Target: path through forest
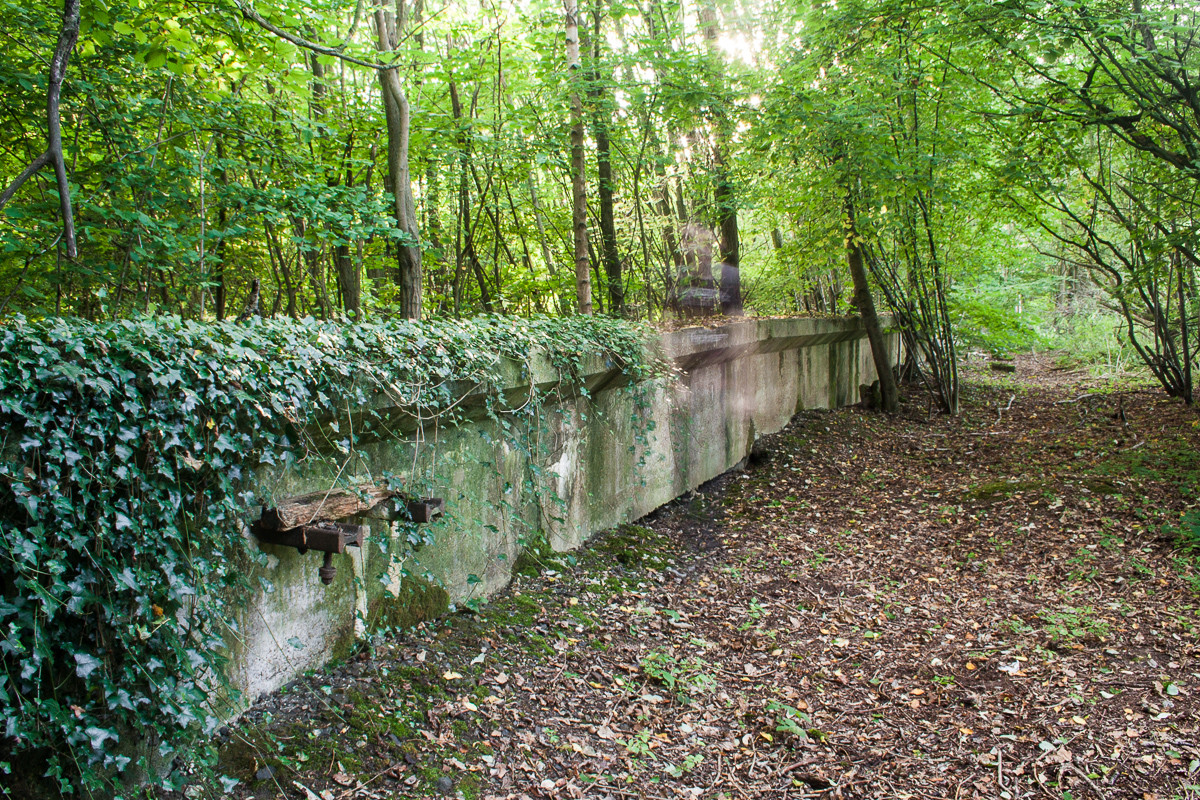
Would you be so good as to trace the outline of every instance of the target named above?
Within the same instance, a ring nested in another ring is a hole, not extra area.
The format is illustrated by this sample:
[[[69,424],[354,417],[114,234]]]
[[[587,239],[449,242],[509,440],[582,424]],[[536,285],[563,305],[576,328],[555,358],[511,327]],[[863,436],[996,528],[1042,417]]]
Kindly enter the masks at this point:
[[[1028,357],[1012,377],[970,370],[961,418],[932,415],[917,389],[895,419],[857,409],[805,413],[767,443],[765,459],[598,541],[572,565],[554,562],[517,579],[509,592],[481,610],[423,628],[264,700],[224,739],[221,767],[243,797],[362,798],[444,793],[486,798],[862,797],[1161,798],[1200,796],[1200,746],[1197,734],[1200,573],[1194,558],[1174,547],[1182,514],[1200,487],[1200,417],[1154,390],[1083,383]]]

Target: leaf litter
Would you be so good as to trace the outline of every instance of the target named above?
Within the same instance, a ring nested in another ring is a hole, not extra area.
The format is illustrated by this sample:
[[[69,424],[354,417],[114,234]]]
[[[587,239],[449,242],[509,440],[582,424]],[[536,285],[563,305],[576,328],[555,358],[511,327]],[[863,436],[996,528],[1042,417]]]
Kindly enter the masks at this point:
[[[894,419],[855,408],[804,412],[761,446],[759,462],[725,475],[640,521],[600,535],[572,563],[547,561],[481,610],[423,624],[261,701],[220,737],[220,768],[234,797],[360,798],[437,795],[510,800],[561,798],[1143,798],[1195,797],[1200,778],[1197,714],[1200,574],[1195,556],[1178,547],[1200,486],[1200,433],[1195,412],[1146,388],[1078,382],[1025,357],[1012,377],[970,369],[960,418],[931,415],[918,390]]]

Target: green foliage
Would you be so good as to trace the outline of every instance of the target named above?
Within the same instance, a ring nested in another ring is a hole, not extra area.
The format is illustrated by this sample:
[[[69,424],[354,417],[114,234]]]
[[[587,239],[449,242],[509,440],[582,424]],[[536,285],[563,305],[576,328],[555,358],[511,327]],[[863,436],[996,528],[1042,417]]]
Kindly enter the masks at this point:
[[[660,650],[653,650],[645,655],[640,661],[643,672],[649,677],[659,682],[675,693],[680,703],[691,704],[693,696],[710,694],[716,688],[715,677],[707,671],[708,665],[700,658],[679,658],[673,653]]]
[[[1200,510],[1193,509],[1184,513],[1177,525],[1165,526],[1164,532],[1173,538],[1178,548],[1188,554],[1200,555]]]
[[[805,742],[808,737],[808,726],[811,722],[810,715],[792,706],[772,700],[767,705],[767,710],[776,714],[776,732],[790,734]]]
[[[966,345],[994,352],[1021,352],[1046,342],[1027,318],[994,298],[983,298],[976,292],[955,291],[949,298],[949,308],[956,336]]]
[[[1069,643],[1082,639],[1097,638],[1102,639],[1110,634],[1110,624],[1099,617],[1094,609],[1082,607],[1065,607],[1056,610],[1048,609],[1039,612],[1038,617],[1045,622],[1044,630],[1053,644]]]
[[[626,739],[616,738],[616,743],[625,747],[628,754],[635,757],[644,757],[657,760],[652,748],[657,744],[651,740],[652,734],[650,728],[644,728]]]
[[[205,325],[169,317],[106,323],[16,320],[0,331],[0,641],[0,711],[13,755],[41,749],[50,752],[47,773],[66,792],[79,787],[102,791],[134,762],[147,771],[214,730],[225,685],[223,647],[238,632],[227,607],[250,591],[245,568],[263,557],[244,536],[244,514],[257,503],[253,471],[324,458],[310,430],[336,430],[337,409],[397,407],[453,422],[465,391],[483,394],[490,414],[537,420],[545,393],[536,393],[518,409],[509,409],[500,389],[530,375],[533,359],[543,355],[569,385],[588,358],[606,359],[637,379],[656,375],[662,365],[644,351],[637,326],[599,318],[521,320],[486,317],[468,322],[398,322],[350,327],[304,320]],[[382,416],[370,412],[333,450],[363,458],[354,437],[386,431]],[[522,432],[506,420],[513,437]]]
[[[1097,373],[1113,376],[1119,376],[1136,371],[1139,365],[1137,354],[1124,336],[1122,322],[1115,314],[1101,309],[1090,309],[1073,312],[1049,338],[1049,344],[1062,352],[1058,365],[1068,368],[1085,368]]]
[[[704,756],[699,753],[692,753],[685,756],[683,763],[679,765],[671,764],[667,764],[664,768],[664,772],[675,778],[680,778],[684,775],[694,770],[704,760]]]

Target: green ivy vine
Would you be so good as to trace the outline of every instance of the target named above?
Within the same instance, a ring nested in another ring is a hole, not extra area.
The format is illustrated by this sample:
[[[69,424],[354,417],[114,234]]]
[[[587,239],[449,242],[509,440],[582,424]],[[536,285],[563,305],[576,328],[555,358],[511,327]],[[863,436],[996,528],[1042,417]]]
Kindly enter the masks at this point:
[[[226,607],[253,590],[240,566],[263,556],[243,536],[244,515],[257,501],[251,478],[259,465],[291,465],[313,456],[306,429],[348,407],[367,408],[380,392],[427,418],[454,417],[463,386],[486,395],[489,415],[500,414],[514,363],[528,377],[536,353],[547,357],[562,385],[575,384],[587,359],[601,357],[639,382],[663,374],[665,365],[645,347],[646,331],[637,325],[605,318],[478,318],[467,321],[401,321],[355,325],[283,320],[207,324],[160,317],[103,323],[15,318],[0,330],[0,718],[0,771],[8,773],[15,758],[44,758],[45,773],[64,794],[83,790],[116,793],[131,764],[167,786],[178,786],[184,775],[155,769],[209,736],[218,725],[212,698],[231,691],[222,672],[225,637],[235,633]],[[536,417],[538,404],[525,402],[525,415]]]

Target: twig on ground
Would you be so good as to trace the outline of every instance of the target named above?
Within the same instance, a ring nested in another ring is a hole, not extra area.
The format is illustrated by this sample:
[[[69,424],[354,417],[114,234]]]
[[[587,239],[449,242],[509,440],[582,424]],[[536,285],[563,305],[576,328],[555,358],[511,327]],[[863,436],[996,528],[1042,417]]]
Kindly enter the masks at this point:
[[[1100,789],[1084,772],[1069,764],[1064,764],[1060,769],[1060,775],[1065,769],[1070,771],[1085,781],[1092,789],[1098,798],[1104,800],[1105,795]]]
[[[1055,402],[1055,405],[1072,404],[1080,402],[1082,400],[1093,397],[1100,396],[1101,393],[1091,392],[1093,393],[1084,393],[1074,398]]]
[[[1011,395],[1009,400],[1007,406],[1002,410],[997,406],[998,419],[1002,418],[1002,414],[1008,412],[1011,408],[1015,399],[1015,395]]]
[[[709,790],[714,788],[720,780],[722,768],[722,754],[718,751],[718,763],[716,776],[711,784],[710,783]]]
[[[801,767],[809,765],[813,763],[817,763],[820,760],[814,757],[810,757],[794,763],[777,771],[776,775],[785,775]]]

